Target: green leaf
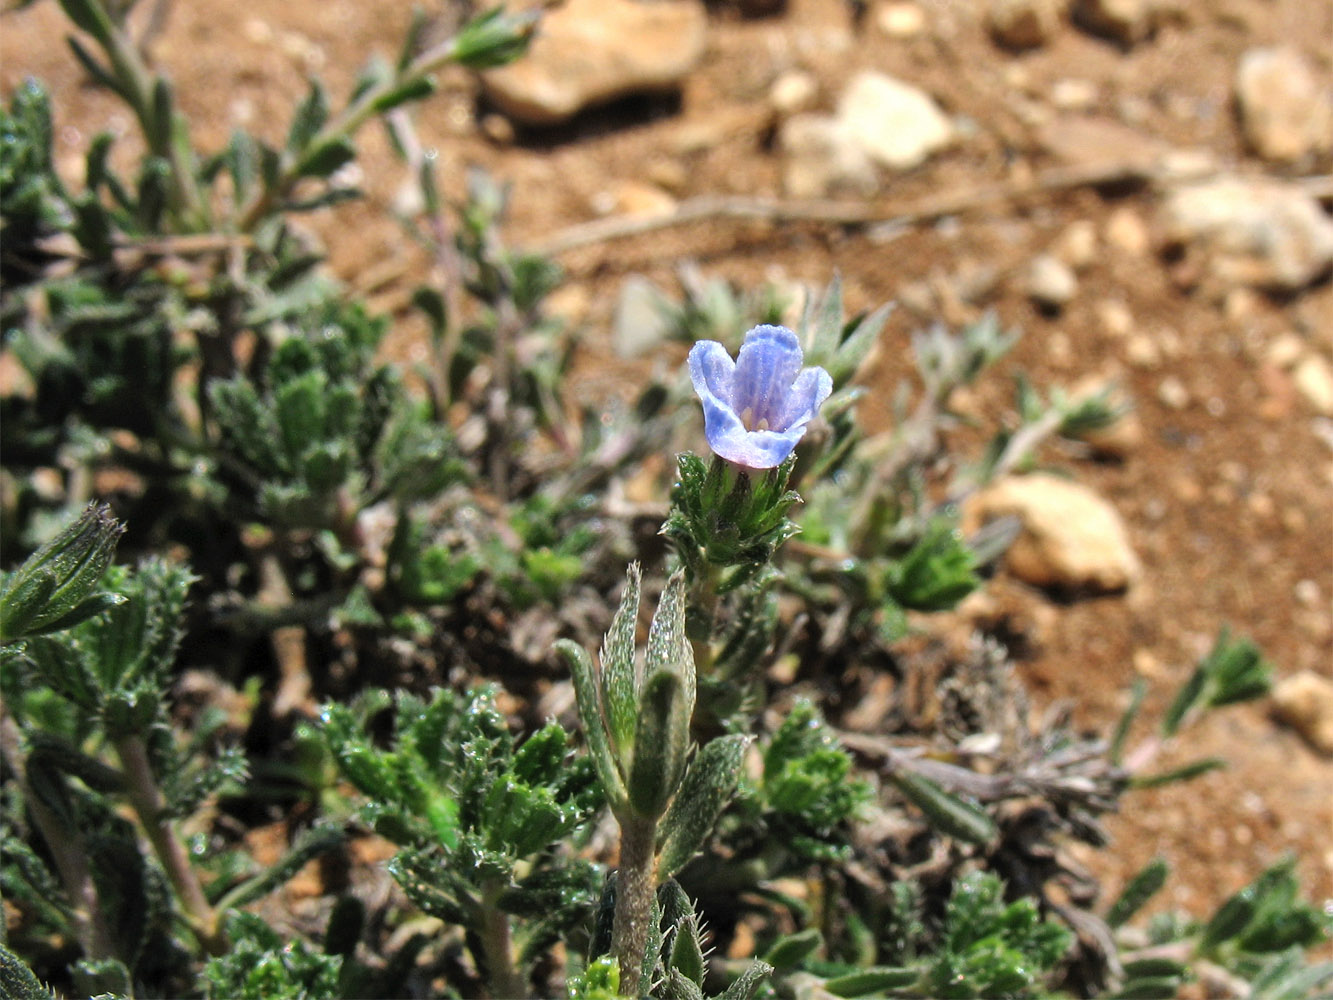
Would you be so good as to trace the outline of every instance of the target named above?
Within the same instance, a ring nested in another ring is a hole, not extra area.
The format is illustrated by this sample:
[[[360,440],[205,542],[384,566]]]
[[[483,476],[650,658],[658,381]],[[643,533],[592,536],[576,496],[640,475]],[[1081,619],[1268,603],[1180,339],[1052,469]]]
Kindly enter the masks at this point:
[[[835,996],[848,998],[865,996],[910,987],[917,983],[921,977],[921,973],[917,970],[905,968],[876,967],[860,970],[830,979],[825,982],[825,988]]]
[[[667,965],[672,972],[677,972],[695,984],[702,986],[705,969],[704,953],[700,940],[700,933],[695,915],[691,912],[677,925]]]
[[[309,861],[338,847],[345,841],[346,835],[341,829],[331,826],[314,826],[302,833],[289,850],[273,865],[254,878],[229,891],[217,904],[216,911],[221,912],[246,906],[275,890],[288,881]]]
[[[71,614],[91,596],[109,565],[124,527],[111,516],[109,507],[93,503],[86,508],[79,518],[68,525],[6,578],[0,594],[0,643],[7,643],[42,630]]]
[[[145,122],[146,138],[150,148],[159,156],[165,155],[170,149],[174,122],[174,103],[171,85],[165,77],[158,76],[153,83],[151,110]]]
[[[44,986],[28,966],[2,943],[0,943],[0,997],[9,998],[16,1000],[54,1000],[55,994],[48,988]]]
[[[928,611],[949,610],[979,586],[980,581],[975,572],[975,559],[955,525],[947,519],[937,519],[929,525],[921,539],[900,560],[890,563],[885,576],[885,588],[896,602],[906,608]]]
[[[985,811],[947,792],[934,782],[915,774],[907,773],[897,773],[889,775],[891,781],[905,797],[923,811],[932,825],[945,834],[975,844],[985,844],[996,838],[998,831],[994,822]]]
[[[629,805],[640,818],[653,819],[660,817],[677,789],[687,749],[688,729],[681,730],[675,722],[681,715],[680,704],[684,699],[680,679],[676,674],[663,670],[649,677],[645,683],[640,702],[633,753],[627,784]]]
[[[1151,775],[1135,776],[1130,781],[1131,787],[1140,789],[1157,787],[1178,782],[1191,780],[1212,771],[1226,768],[1228,761],[1219,757],[1207,757],[1166,771]]]
[[[702,748],[691,763],[681,786],[660,825],[658,835],[660,845],[658,867],[660,877],[665,878],[677,874],[701,848],[712,831],[718,817],[734,792],[740,773],[743,756],[750,739],[739,734],[715,738]]]
[[[1182,984],[1180,977],[1174,976],[1137,977],[1125,983],[1113,996],[1119,1000],[1169,1000],[1176,997]]]
[[[612,743],[623,759],[631,758],[633,749],[635,724],[638,712],[639,683],[635,667],[635,636],[640,598],[640,571],[638,563],[630,565],[626,586],[601,649],[601,693],[606,712],[607,727]]]
[[[405,103],[424,99],[432,95],[438,86],[432,77],[416,77],[386,92],[373,100],[372,106],[377,113],[383,114]]]
[[[734,981],[727,988],[723,993],[718,996],[717,1000],[751,1000],[765,979],[775,970],[763,961],[756,960]]]
[[[96,0],[60,0],[60,6],[77,27],[96,38],[100,44],[107,46],[111,44],[114,33],[114,25],[101,3]]]
[[[784,936],[774,943],[764,955],[763,960],[780,972],[797,968],[823,945],[823,936],[817,928],[808,928],[805,930]]]
[[[1108,748],[1108,758],[1115,764],[1119,766],[1123,758],[1124,746],[1130,730],[1140,711],[1148,689],[1147,682],[1142,678],[1137,678],[1132,689],[1129,703],[1118,721]]]
[[[286,147],[290,153],[301,154],[328,120],[329,110],[327,95],[318,80],[311,80],[309,91],[306,98],[298,107],[289,130]]]
[[[1106,923],[1112,928],[1118,928],[1124,924],[1147,903],[1147,901],[1163,887],[1169,874],[1169,866],[1165,860],[1159,857],[1154,859],[1144,866],[1124,888],[1120,895],[1107,910]]]
[[[1175,735],[1192,709],[1216,707],[1257,698],[1267,693],[1271,686],[1272,669],[1255,645],[1246,638],[1233,639],[1225,627],[1219,634],[1212,649],[1200,662],[1175,699],[1163,718],[1162,732],[1167,738]]]
[[[512,14],[506,13],[503,7],[496,7],[473,20],[462,28],[452,43],[454,60],[460,65],[477,70],[502,66],[515,60],[525,53],[534,35],[540,16],[540,11],[529,11]]]
[[[1257,908],[1253,886],[1247,886],[1229,898],[1218,910],[1205,926],[1200,941],[1200,949],[1208,953],[1221,944],[1237,937],[1248,927],[1254,918]]]
[[[309,150],[301,159],[298,172],[300,176],[312,178],[327,178],[355,158],[356,150],[352,142],[344,137],[337,137]]]
[[[570,668],[585,739],[605,795],[614,810],[622,809],[627,800],[627,793],[608,739],[599,698],[599,690],[591,658],[584,648],[568,640],[562,639],[555,642],[555,649],[563,656]]]

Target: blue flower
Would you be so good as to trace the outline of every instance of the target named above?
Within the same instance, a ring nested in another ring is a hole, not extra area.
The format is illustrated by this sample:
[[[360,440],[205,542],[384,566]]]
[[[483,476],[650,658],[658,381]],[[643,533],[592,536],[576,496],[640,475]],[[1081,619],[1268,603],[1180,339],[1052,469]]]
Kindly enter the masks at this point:
[[[831,376],[820,367],[801,369],[803,356],[796,334],[783,326],[759,325],[748,331],[735,362],[720,342],[700,340],[689,352],[689,367],[694,387],[703,404],[706,437],[713,452],[729,462],[753,470],[776,468],[789,456],[832,389]]]

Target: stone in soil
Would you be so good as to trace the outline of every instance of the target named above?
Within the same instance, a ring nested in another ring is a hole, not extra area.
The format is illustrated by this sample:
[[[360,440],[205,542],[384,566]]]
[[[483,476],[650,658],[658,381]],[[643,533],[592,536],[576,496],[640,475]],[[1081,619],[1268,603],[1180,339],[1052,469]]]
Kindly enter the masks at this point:
[[[1225,286],[1248,285],[1286,292],[1299,292],[1326,272],[1333,262],[1333,223],[1314,198],[1297,186],[1273,180],[1224,176],[1209,181],[1182,186],[1171,192],[1162,208],[1163,227],[1169,244],[1203,252],[1212,275]]]
[[[857,140],[873,160],[893,170],[908,170],[921,165],[932,155],[948,146],[954,139],[954,126],[932,97],[921,89],[882,73],[867,69],[857,74],[843,92],[838,103],[837,119]]]
[[[1077,279],[1072,269],[1052,254],[1039,254],[1030,261],[1026,270],[1024,281],[1025,291],[1041,307],[1054,310],[1062,308],[1076,296],[1078,286]]]
[[[584,108],[635,93],[668,91],[677,88],[704,55],[707,25],[705,7],[695,0],[659,0],[650,4],[630,0],[569,0],[545,14],[539,33],[525,57],[507,66],[487,71],[480,76],[486,96],[505,113],[523,124],[543,126],[565,121]]]
[[[647,278],[634,273],[625,279],[615,306],[613,322],[613,344],[616,355],[626,359],[644,356],[657,348],[670,336],[672,327],[667,314],[669,302],[660,290]]]
[[[987,13],[987,25],[992,36],[1002,46],[1017,50],[1037,48],[1049,42],[1058,32],[1066,11],[1066,0],[991,0]]]
[[[1150,35],[1155,27],[1156,13],[1156,0],[1074,0],[1073,15],[1076,22],[1090,32],[1128,47],[1140,42]]]
[[[1105,593],[1123,591],[1139,578],[1142,568],[1130,544],[1124,523],[1113,505],[1086,486],[1045,473],[1010,477],[982,491],[969,502],[965,520],[975,524],[1014,514],[1022,521],[1022,531],[1003,559],[1006,567],[1016,577],[1033,585],[1077,592]]]
[[[1292,47],[1250,48],[1241,58],[1236,71],[1235,92],[1241,127],[1247,144],[1262,158],[1279,163],[1296,162],[1333,144],[1333,110],[1326,87],[1322,87],[1305,57]]]
[[[1286,678],[1277,683],[1272,692],[1273,712],[1277,719],[1295,730],[1316,750],[1325,756],[1333,757],[1333,680],[1307,670]]]
[[[876,191],[878,184],[876,168],[858,137],[838,119],[826,114],[804,113],[795,115],[784,122],[779,132],[778,143],[784,157],[783,186],[789,196],[797,198],[820,198],[838,194],[869,196]]]

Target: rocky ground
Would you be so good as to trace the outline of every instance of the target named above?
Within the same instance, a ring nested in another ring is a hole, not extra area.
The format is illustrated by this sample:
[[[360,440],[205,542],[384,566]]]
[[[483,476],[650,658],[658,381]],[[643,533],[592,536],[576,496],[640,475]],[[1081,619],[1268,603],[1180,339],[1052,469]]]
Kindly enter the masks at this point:
[[[984,502],[1023,514],[1030,530],[986,601],[967,608],[1021,640],[1022,666],[1040,701],[1074,698],[1082,723],[1105,726],[1117,716],[1136,675],[1152,682],[1154,714],[1225,622],[1258,642],[1278,668],[1279,696],[1211,719],[1164,764],[1217,752],[1233,763],[1188,785],[1138,794],[1113,825],[1114,849],[1090,860],[1111,891],[1156,853],[1177,869],[1165,902],[1201,912],[1287,851],[1297,851],[1310,894],[1333,900],[1333,455],[1333,176],[1333,6],[1302,0],[904,0],[719,3],[568,0],[552,9],[530,61],[480,79],[453,73],[417,117],[422,146],[436,151],[448,194],[458,195],[465,166],[478,163],[514,186],[509,240],[555,251],[571,276],[558,307],[583,330],[585,392],[611,393],[650,364],[676,363],[678,347],[659,348],[632,317],[646,280],[675,294],[681,263],[743,285],[822,286],[839,271],[852,309],[900,303],[862,381],[889,390],[906,374],[910,331],[936,319],[958,324],[991,309],[1026,335],[1003,367],[1045,385],[1114,380],[1137,409],[1122,431],[1093,451],[1052,455],[1079,486],[1007,487]],[[410,7],[345,0],[257,0],[243,5],[170,4],[151,53],[172,72],[199,146],[215,150],[237,124],[278,142],[310,74],[343,93],[370,52],[393,58]],[[430,268],[390,215],[404,197],[405,170],[376,133],[356,169],[368,198],[314,220],[339,275],[399,317],[391,350],[408,359],[424,349],[405,297]],[[30,74],[54,90],[60,159],[73,177],[90,136],[104,127],[127,135],[120,154],[134,150],[127,113],[87,81],[60,39],[66,29],[55,3],[39,2],[0,18],[0,82],[6,94]],[[1004,413],[1012,393],[1005,376],[991,379],[965,404],[980,417]],[[888,390],[864,402],[872,426],[889,426]]]

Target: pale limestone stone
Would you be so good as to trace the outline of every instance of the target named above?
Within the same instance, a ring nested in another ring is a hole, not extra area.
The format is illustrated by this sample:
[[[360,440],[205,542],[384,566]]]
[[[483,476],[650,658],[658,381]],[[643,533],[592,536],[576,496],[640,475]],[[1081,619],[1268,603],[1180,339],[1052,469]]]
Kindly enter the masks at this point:
[[[955,137],[951,121],[925,91],[883,73],[867,70],[856,75],[840,97],[837,114],[838,121],[861,145],[873,160],[893,170],[908,170],[920,165],[932,155],[948,146]]]
[[[1174,244],[1201,248],[1207,255],[1213,275],[1228,285],[1249,285],[1289,292],[1299,291],[1322,275],[1333,262],[1333,223],[1313,197],[1295,185],[1272,180],[1228,176],[1177,188],[1169,195],[1161,211],[1167,238]]]
[[[586,107],[633,93],[673,90],[698,63],[705,51],[707,21],[705,7],[697,0],[656,0],[650,4],[629,0],[568,0],[546,13],[537,36],[526,56],[509,65],[480,74],[486,95],[501,111],[528,125],[549,125],[564,121]]]
[[[1272,693],[1274,715],[1281,721],[1295,730],[1316,750],[1326,756],[1333,756],[1333,681],[1308,670],[1283,679],[1276,684]]]
[[[1277,162],[1296,162],[1316,151],[1328,148],[1333,139],[1333,106],[1326,86],[1322,88],[1305,57],[1292,47],[1252,48],[1241,57],[1236,73],[1235,92],[1242,131],[1249,146],[1264,159]]]
[[[1048,474],[1009,477],[979,493],[968,506],[967,517],[982,522],[1009,515],[1017,516],[1022,523],[1021,533],[1004,557],[1005,566],[1017,577],[1034,585],[1080,591],[1113,592],[1126,589],[1141,576],[1141,565],[1130,544],[1127,530],[1114,506],[1086,486]]]

